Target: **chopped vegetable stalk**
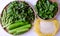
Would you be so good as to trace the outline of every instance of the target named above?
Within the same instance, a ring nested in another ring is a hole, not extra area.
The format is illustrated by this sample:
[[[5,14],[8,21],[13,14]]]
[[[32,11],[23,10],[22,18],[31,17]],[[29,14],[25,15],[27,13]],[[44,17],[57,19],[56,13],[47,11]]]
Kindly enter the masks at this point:
[[[26,24],[28,25],[25,25],[21,27],[15,28],[17,29],[10,30],[7,32],[14,34],[20,34],[25,32],[28,31],[31,25],[30,24]]]

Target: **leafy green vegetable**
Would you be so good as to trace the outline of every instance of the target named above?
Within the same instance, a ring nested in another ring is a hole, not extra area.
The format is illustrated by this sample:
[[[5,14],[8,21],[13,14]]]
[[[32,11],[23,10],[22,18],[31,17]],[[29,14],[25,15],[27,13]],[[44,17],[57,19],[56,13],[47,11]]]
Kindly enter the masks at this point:
[[[53,18],[56,14],[58,10],[58,5],[55,1],[54,3],[49,1],[50,0],[38,0],[37,5],[36,3],[36,7],[38,14],[38,16],[42,18],[43,19],[49,19]]]

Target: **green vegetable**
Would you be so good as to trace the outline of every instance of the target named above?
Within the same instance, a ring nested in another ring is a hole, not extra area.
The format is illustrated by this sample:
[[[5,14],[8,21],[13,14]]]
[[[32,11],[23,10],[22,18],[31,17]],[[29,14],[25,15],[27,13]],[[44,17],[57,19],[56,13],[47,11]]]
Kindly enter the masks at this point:
[[[38,0],[36,6],[37,12],[39,17],[43,19],[49,19],[53,18],[56,14],[58,10],[58,5],[55,1],[54,3],[49,1],[50,0]]]
[[[6,28],[7,31],[12,34],[18,34],[23,32],[24,33],[27,32],[32,27],[32,22],[34,21],[35,17],[33,9],[27,3],[24,2],[14,1],[13,2],[9,3],[7,7],[3,9],[3,13],[2,13],[1,19],[2,19],[2,26],[3,26],[3,28]],[[32,21],[32,22],[31,21]]]
[[[23,22],[19,21],[17,22],[12,24],[7,27],[7,30],[11,30],[22,26],[25,25],[29,24],[27,23],[29,22]]]
[[[9,30],[8,32],[15,35],[17,34],[21,34],[27,31],[28,31],[31,26],[32,25],[29,24],[22,26],[12,30]]]
[[[4,8],[3,13],[2,17],[3,16],[2,18],[2,23],[3,21],[2,25],[6,25],[5,21],[6,23],[6,10]]]

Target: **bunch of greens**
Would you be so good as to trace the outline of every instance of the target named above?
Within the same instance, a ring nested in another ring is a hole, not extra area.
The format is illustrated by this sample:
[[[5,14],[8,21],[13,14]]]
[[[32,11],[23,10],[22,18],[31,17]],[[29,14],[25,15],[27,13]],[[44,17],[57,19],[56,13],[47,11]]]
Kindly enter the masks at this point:
[[[56,14],[58,10],[58,4],[56,2],[52,2],[48,0],[38,0],[37,4],[36,5],[37,10],[38,14],[39,17],[43,19],[49,19],[53,18]]]
[[[2,23],[3,27],[7,29],[9,33],[14,34],[20,34],[25,32],[29,30],[31,27],[32,26],[31,21],[34,21],[34,17],[35,18],[33,9],[26,3],[24,2],[14,1],[9,4],[8,5],[3,11],[1,18],[2,19]]]

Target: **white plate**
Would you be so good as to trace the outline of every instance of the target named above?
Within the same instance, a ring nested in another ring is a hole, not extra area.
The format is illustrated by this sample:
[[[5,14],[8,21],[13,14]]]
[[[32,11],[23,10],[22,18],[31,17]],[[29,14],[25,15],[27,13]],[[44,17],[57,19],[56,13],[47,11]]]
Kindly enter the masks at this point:
[[[12,1],[15,1],[13,0],[0,0],[0,15],[2,11],[5,6]],[[33,27],[30,31],[22,35],[18,35],[21,36],[38,36],[34,31]],[[8,34],[2,27],[0,23],[0,36],[14,36],[10,34]],[[24,0],[30,3],[34,6],[35,5],[37,0]],[[60,23],[60,12],[59,12],[56,18],[57,18],[57,19]],[[60,29],[57,34],[56,35],[56,36],[60,36]],[[57,0],[57,1],[59,4],[60,6],[60,0]],[[60,9],[60,7],[58,8]],[[59,11],[60,11],[60,10],[59,10]]]

